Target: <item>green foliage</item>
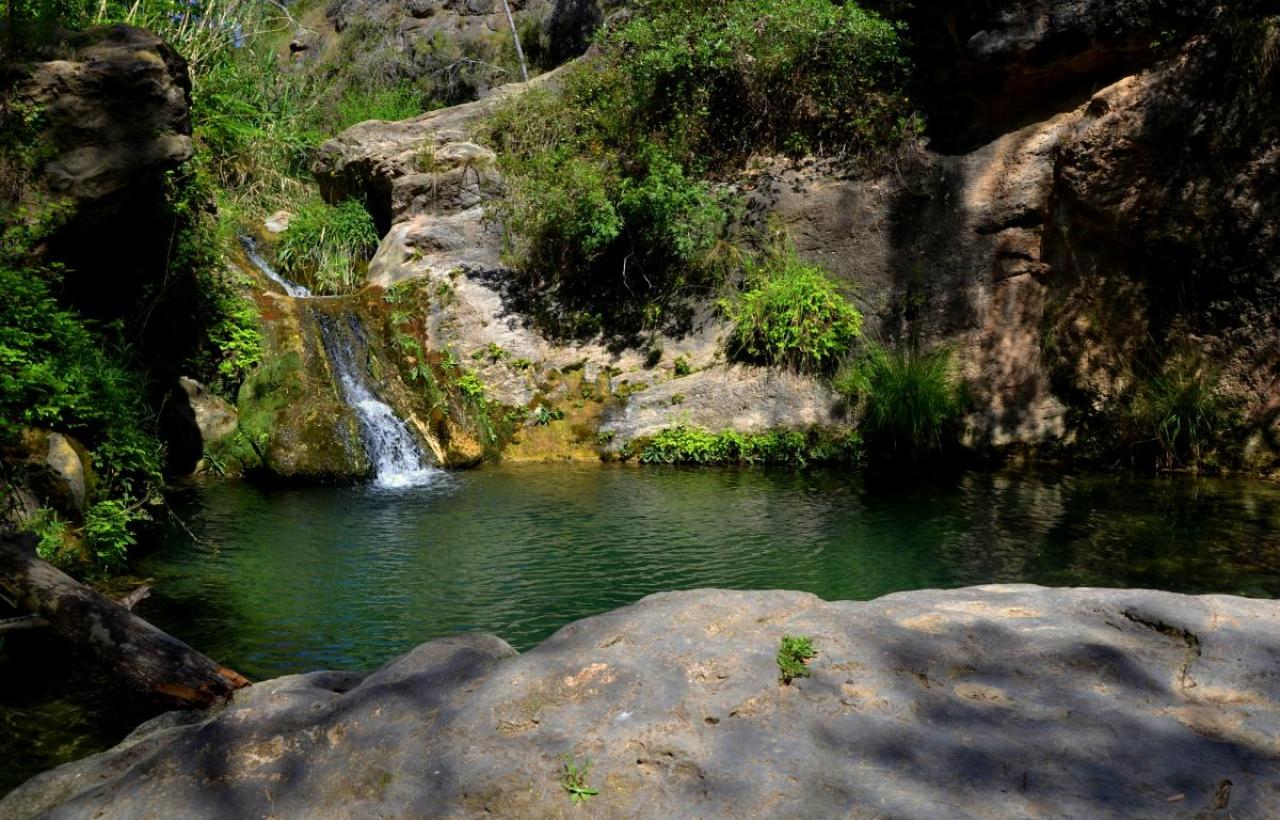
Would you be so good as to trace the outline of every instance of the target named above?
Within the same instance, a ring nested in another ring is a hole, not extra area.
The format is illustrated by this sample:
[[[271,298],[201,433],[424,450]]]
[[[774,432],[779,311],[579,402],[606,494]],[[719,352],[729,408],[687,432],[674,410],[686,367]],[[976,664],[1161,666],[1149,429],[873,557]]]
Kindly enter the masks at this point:
[[[895,26],[856,4],[813,0],[649,0],[628,22],[603,35],[601,45],[612,74],[602,83],[611,103],[627,106],[627,124],[663,129],[664,142],[682,149],[683,155],[733,160],[762,149],[835,155],[874,154],[893,148],[917,128],[902,90],[907,78],[907,64]]]
[[[129,505],[124,500],[116,498],[99,501],[85,511],[83,530],[84,539],[99,565],[106,569],[118,569],[124,565],[129,547],[137,543],[132,527],[138,523],[150,520],[150,516],[137,504]]]
[[[599,790],[590,787],[587,782],[591,764],[589,758],[579,767],[572,755],[566,754],[563,760],[563,768],[560,779],[562,788],[568,793],[571,803],[575,804],[585,802],[590,798],[599,794]]]
[[[729,341],[729,352],[734,358],[813,371],[827,371],[844,356],[861,335],[863,316],[839,292],[821,268],[803,262],[790,247],[774,247],[761,260],[748,265],[749,287],[745,292],[721,303],[735,326]]]
[[[637,456],[642,463],[705,465],[743,464],[750,465],[779,464],[802,466],[812,463],[854,461],[860,453],[860,440],[856,434],[815,429],[806,431],[784,430],[753,434],[739,433],[731,430],[713,433],[704,429],[682,425],[662,430],[650,439],[632,442],[623,457]]]
[[[624,23],[601,34],[598,55],[564,72],[556,92],[532,91],[508,102],[493,115],[483,138],[498,150],[510,194],[494,211],[508,230],[514,264],[552,287],[554,299],[571,317],[555,317],[566,332],[591,333],[596,323],[575,324],[576,320],[604,313],[612,326],[653,327],[685,291],[714,283],[728,254],[717,253],[739,200],[716,192],[706,177],[738,168],[755,152],[788,149],[872,161],[894,150],[919,129],[904,93],[906,66],[895,27],[854,4],[821,0],[653,0],[638,7]]]
[[[531,416],[535,425],[540,426],[544,426],[548,425],[552,422],[564,419],[565,415],[564,411],[560,409],[552,409],[540,404],[534,411]]]
[[[781,683],[788,686],[794,679],[810,677],[811,673],[806,664],[808,660],[816,656],[817,652],[810,638],[806,637],[785,636],[781,639],[776,659],[780,674]]]
[[[300,209],[281,236],[276,253],[281,270],[292,278],[310,283],[316,292],[335,294],[347,293],[358,289],[363,279],[363,267],[377,246],[379,238],[371,216],[358,201],[348,200],[334,206],[318,201],[309,202]]]
[[[891,351],[879,343],[870,343],[857,360],[836,378],[836,388],[847,397],[862,403],[861,428],[873,452],[883,456],[905,455],[913,459],[935,453],[941,449],[963,412],[964,400],[962,389],[952,373],[950,350],[942,346],[925,352],[911,347],[900,347]]]
[[[69,542],[70,525],[54,511],[43,507],[24,523],[24,529],[36,535],[38,539],[36,548],[37,556],[46,561],[61,566],[67,565],[65,550]]]
[[[118,341],[119,327],[95,327],[75,313],[59,306],[52,293],[58,282],[56,274],[29,269],[21,270],[0,266],[0,350],[0,438],[12,438],[23,427],[39,427],[69,432],[90,446],[103,491],[142,497],[159,485],[163,450],[153,431],[151,415],[146,402],[146,381],[131,359],[131,351]]]
[[[688,358],[684,355],[680,355],[673,361],[673,374],[675,378],[682,378],[692,373],[692,367]]]
[[[1130,413],[1140,443],[1154,443],[1158,449],[1157,461],[1161,467],[1168,469],[1184,466],[1203,466],[1209,451],[1231,424],[1233,405],[1220,391],[1218,374],[1191,355],[1180,354],[1172,357],[1157,371],[1139,380],[1130,407]]]
[[[409,119],[422,113],[428,108],[421,91],[411,84],[403,81],[391,87],[368,90],[351,87],[343,94],[337,106],[337,129],[341,130],[361,122],[372,120],[395,121]]]

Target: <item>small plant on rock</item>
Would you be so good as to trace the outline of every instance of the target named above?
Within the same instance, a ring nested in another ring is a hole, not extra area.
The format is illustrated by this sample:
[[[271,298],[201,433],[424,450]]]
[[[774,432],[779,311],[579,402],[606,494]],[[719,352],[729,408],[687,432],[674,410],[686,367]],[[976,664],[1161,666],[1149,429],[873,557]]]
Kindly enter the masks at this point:
[[[562,787],[568,794],[572,803],[581,803],[599,794],[599,790],[589,787],[587,780],[591,765],[589,758],[580,767],[571,754],[565,754],[563,761],[563,768],[560,779]]]
[[[777,655],[777,662],[780,672],[780,680],[784,685],[788,685],[796,678],[808,678],[811,674],[805,662],[816,656],[817,652],[810,638],[801,636],[784,636],[781,640]]]

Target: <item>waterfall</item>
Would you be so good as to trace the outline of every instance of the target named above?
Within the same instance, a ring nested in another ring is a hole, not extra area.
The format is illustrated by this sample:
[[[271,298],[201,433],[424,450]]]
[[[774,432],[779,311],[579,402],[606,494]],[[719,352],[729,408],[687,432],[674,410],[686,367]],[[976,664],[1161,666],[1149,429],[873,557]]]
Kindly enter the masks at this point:
[[[375,482],[378,486],[392,488],[419,486],[430,482],[443,473],[429,465],[416,439],[390,406],[380,400],[368,383],[364,368],[357,365],[358,357],[367,351],[363,328],[356,316],[347,313],[338,319],[317,308],[307,308],[319,326],[325,353],[336,376],[342,397],[356,413],[364,448],[375,471]],[[310,290],[281,276],[260,253],[257,241],[242,234],[240,240],[251,263],[266,277],[280,286],[289,297],[300,298],[312,297]]]
[[[392,408],[378,398],[367,382],[364,369],[358,365],[357,345],[363,349],[363,329],[356,317],[348,314],[337,319],[317,309],[314,314],[319,326],[325,350],[338,381],[343,398],[356,412],[365,449],[375,470],[375,484],[389,488],[419,486],[430,482],[440,475],[441,471],[429,465],[417,441],[403,421],[396,416]],[[345,334],[339,323],[344,320],[346,325]]]
[[[269,279],[279,285],[289,297],[312,297],[310,290],[304,286],[293,282],[280,275],[266,260],[261,254],[257,243],[253,238],[243,234],[239,238],[248,258],[253,265]]]

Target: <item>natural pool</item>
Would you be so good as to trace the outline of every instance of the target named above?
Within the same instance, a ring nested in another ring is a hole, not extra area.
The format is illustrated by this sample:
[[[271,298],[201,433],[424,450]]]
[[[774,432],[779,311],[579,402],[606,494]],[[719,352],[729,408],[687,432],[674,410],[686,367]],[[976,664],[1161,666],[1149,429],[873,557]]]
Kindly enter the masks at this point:
[[[139,561],[139,572],[154,579],[155,591],[139,613],[220,661],[256,679],[322,668],[371,668],[425,640],[462,631],[491,631],[523,650],[574,619],[629,603],[653,591],[702,587],[801,589],[828,599],[865,599],[900,590],[997,582],[1140,587],[1280,598],[1280,485],[1243,481],[1019,472],[971,473],[893,484],[845,471],[694,470],[583,465],[494,468],[442,475],[428,486],[404,490],[357,488],[266,489],[243,483],[191,484],[170,500],[186,528],[173,523],[163,547]],[[147,715],[66,659],[33,662],[33,634],[0,651],[0,792],[36,772],[111,745]]]

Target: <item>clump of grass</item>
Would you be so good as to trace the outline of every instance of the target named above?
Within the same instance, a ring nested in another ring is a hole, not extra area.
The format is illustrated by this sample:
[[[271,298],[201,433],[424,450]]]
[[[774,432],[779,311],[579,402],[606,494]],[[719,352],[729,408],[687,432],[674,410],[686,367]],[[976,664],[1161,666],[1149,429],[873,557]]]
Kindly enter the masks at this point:
[[[571,803],[581,803],[599,794],[599,790],[589,786],[588,780],[591,764],[589,759],[580,765],[575,760],[572,755],[566,754],[563,759],[560,781],[562,788],[568,793]]]
[[[863,320],[861,313],[841,294],[822,268],[806,263],[788,246],[777,246],[767,252],[763,259],[748,265],[748,289],[734,298],[722,301],[722,306],[736,326],[728,342],[730,355],[737,359],[810,371],[829,371],[843,358],[861,335]]]
[[[781,682],[785,685],[789,685],[794,679],[810,677],[811,673],[805,662],[818,655],[810,637],[801,636],[784,636],[781,640],[777,653],[776,660],[779,669]]]
[[[1209,450],[1230,425],[1233,404],[1222,395],[1219,385],[1220,376],[1194,356],[1180,354],[1172,357],[1157,371],[1138,381],[1129,412],[1141,443],[1154,443],[1158,451],[1157,460],[1160,467],[1170,469],[1186,466],[1194,467],[1203,465]]]
[[[870,343],[854,363],[844,369],[835,382],[837,389],[848,398],[861,404],[861,429],[872,452],[884,457],[904,456],[914,460],[938,453],[950,437],[963,411],[963,391],[952,371],[950,349],[943,347],[922,351],[910,345],[891,350],[878,343]]]
[[[317,292],[335,294],[347,293],[357,289],[362,281],[363,267],[377,246],[379,239],[372,217],[359,202],[348,200],[334,206],[316,200],[302,207],[282,235],[276,253],[281,270],[293,278],[309,282]]]

